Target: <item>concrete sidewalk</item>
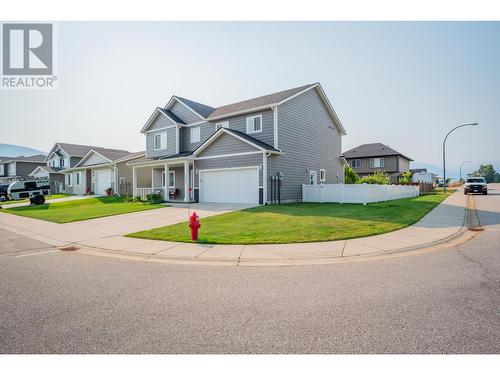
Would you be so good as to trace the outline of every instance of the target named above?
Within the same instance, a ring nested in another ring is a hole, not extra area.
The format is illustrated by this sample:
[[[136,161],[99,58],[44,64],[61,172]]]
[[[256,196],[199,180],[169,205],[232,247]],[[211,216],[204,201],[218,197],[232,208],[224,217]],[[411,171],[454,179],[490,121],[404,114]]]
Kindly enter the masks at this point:
[[[395,254],[401,252],[425,248],[450,241],[467,231],[465,224],[467,198],[460,191],[449,197],[417,223],[407,228],[386,234],[356,239],[324,242],[290,244],[250,245],[208,245],[129,238],[118,236],[82,241],[77,244],[83,253],[148,261],[184,264],[247,266],[282,266],[336,263],[358,257]]]
[[[46,203],[54,203],[68,201],[84,199],[95,197],[97,196],[95,195],[89,195],[81,196],[73,195],[75,196],[62,197],[64,198],[48,199],[47,198]],[[29,206],[31,202],[19,202],[21,203],[3,204],[5,205],[0,204],[1,207],[5,209],[19,207],[25,206]]]
[[[436,207],[417,223],[404,229],[385,234],[357,239],[309,243],[265,245],[209,245],[140,239],[123,237],[123,234],[186,221],[187,207],[172,207],[65,224],[57,224],[8,214],[0,215],[0,225],[6,229],[58,247],[75,246],[82,253],[147,261],[185,264],[244,266],[280,266],[336,263],[350,259],[383,255],[424,248],[449,241],[466,231],[465,223],[467,198],[459,190]],[[203,217],[215,215],[243,207],[207,207],[201,205],[192,207]]]

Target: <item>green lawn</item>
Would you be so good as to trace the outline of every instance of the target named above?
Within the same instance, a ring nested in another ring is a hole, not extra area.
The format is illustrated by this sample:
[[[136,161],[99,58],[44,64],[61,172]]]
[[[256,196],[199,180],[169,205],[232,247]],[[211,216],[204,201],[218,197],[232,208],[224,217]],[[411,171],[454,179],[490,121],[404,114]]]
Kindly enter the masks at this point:
[[[21,203],[29,202],[29,199],[25,198],[27,199],[13,200],[2,202],[0,202],[0,205],[5,205]],[[70,194],[66,194],[63,193],[59,194],[54,194],[49,196],[45,196],[45,200],[54,199],[62,198],[70,196]]]
[[[110,196],[112,197],[95,197],[69,201],[61,202],[10,208],[0,210],[0,212],[8,213],[59,223],[65,223],[121,214],[136,212],[164,207],[164,205],[156,205],[141,203],[125,203],[122,197]]]
[[[308,242],[325,241],[354,238],[369,236],[389,232],[406,227],[416,222],[450,194],[437,194],[370,204],[365,206],[356,204],[314,203],[297,203],[280,205],[262,206],[201,219],[199,242],[215,244],[252,244]],[[130,234],[129,237],[186,242],[190,242],[187,223],[178,224]]]

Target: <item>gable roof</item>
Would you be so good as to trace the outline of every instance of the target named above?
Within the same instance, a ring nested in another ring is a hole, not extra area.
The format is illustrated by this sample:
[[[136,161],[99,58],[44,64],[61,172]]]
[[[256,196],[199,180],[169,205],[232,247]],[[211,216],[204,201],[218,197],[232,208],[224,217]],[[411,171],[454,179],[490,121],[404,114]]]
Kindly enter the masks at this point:
[[[182,104],[200,117],[200,120],[214,121],[216,120],[269,108],[279,105],[311,89],[316,88],[319,95],[327,109],[339,131],[345,136],[346,132],[320,84],[318,83],[313,83],[246,100],[215,108],[188,99],[173,95],[167,104],[163,109],[158,108],[154,111],[161,110],[166,113],[172,105],[176,101]],[[140,132],[144,133],[151,125],[155,117],[155,111]],[[185,124],[181,121],[172,121],[178,124]]]
[[[208,147],[209,145],[223,134],[228,134],[246,143],[251,145],[261,151],[268,151],[272,153],[282,153],[273,147],[242,132],[226,128],[220,128],[213,134],[195,150],[191,153],[195,156]]]
[[[207,105],[187,99],[179,96],[175,96],[178,100],[182,102],[204,118],[206,118],[210,116],[216,109]]]
[[[316,83],[302,86],[282,91],[246,100],[234,103],[217,108],[209,117],[209,119],[214,119],[219,118],[237,113],[243,112],[257,108],[270,106],[278,103],[288,98],[316,85]]]
[[[404,155],[388,146],[381,143],[370,143],[368,144],[363,144],[357,147],[347,151],[342,154],[346,158],[359,158],[368,157],[391,156],[402,156],[410,161],[414,160]]]
[[[166,117],[172,122],[172,126],[178,124],[185,124],[183,121],[170,111],[166,109],[158,107],[153,111],[153,112],[141,130],[140,133],[144,133],[149,129],[156,119],[159,114],[160,114]]]
[[[35,174],[39,170],[43,170],[49,173],[50,174],[62,174],[61,170],[63,169],[59,168],[54,168],[44,165],[36,167],[29,175],[31,175],[30,176]]]
[[[42,154],[37,154],[39,155],[27,156],[29,157],[23,156],[21,156],[13,158],[11,157],[7,160],[3,160],[4,163],[13,162],[23,162],[40,163],[44,163],[46,155]]]
[[[101,149],[102,150],[111,150],[125,152],[129,151],[123,150],[106,148],[97,146],[93,146],[77,144],[66,143],[56,142],[52,148],[45,159],[46,161],[54,151],[59,147],[66,154],[71,157],[84,157],[92,149],[97,150]]]
[[[114,161],[119,160],[131,155],[130,151],[112,149],[108,149],[96,147],[89,150],[87,154],[79,161],[75,168],[80,167],[91,155],[95,154],[100,156],[104,158],[107,162],[95,164],[97,165],[109,163]]]

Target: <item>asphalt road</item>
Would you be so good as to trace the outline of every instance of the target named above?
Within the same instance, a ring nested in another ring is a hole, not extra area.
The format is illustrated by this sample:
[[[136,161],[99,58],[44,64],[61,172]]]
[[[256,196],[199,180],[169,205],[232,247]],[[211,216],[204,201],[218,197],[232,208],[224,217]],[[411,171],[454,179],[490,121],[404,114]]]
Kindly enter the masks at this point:
[[[452,249],[398,258],[319,266],[272,268],[239,268],[171,265],[114,259],[54,250],[45,245],[0,229],[0,353],[500,353],[500,186],[491,185],[490,195],[475,197],[481,221],[486,230],[468,243]]]

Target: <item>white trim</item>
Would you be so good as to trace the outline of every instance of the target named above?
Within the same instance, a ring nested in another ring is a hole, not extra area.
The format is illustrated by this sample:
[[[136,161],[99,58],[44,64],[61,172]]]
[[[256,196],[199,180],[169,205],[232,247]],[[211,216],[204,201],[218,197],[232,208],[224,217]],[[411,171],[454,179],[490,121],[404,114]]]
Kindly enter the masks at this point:
[[[175,170],[169,170],[168,184],[168,188],[171,189],[176,187],[176,179]],[[173,185],[170,185],[170,176],[171,172],[173,175]]]
[[[156,151],[163,150],[167,150],[168,148],[168,132],[166,131],[162,131],[155,134],[154,133],[153,140],[153,150]],[[156,137],[159,136],[160,138],[160,145],[157,149],[156,141]],[[165,135],[165,145],[162,144],[162,136]]]
[[[82,186],[82,172],[80,171],[76,172],[75,173],[75,186]]]
[[[146,131],[145,134],[154,133],[154,132],[158,132],[170,129],[171,128],[177,127],[179,125],[172,125],[168,126],[156,129]]]
[[[217,158],[233,157],[238,156],[250,155],[264,153],[263,151],[254,151],[250,152],[236,153],[228,154],[214,155],[202,157],[198,157],[194,160],[214,159]]]
[[[180,124],[180,126],[185,127],[190,127],[204,124],[210,122],[206,120],[202,121],[188,124]]]
[[[205,169],[201,169],[200,168],[199,173],[206,171],[212,171],[229,170],[246,169],[250,169],[257,168],[257,170],[259,170],[259,166],[245,166],[241,167],[235,167],[221,168]]]
[[[200,127],[197,127],[189,129],[189,133],[190,143],[200,143],[201,141],[201,129]],[[193,140],[193,132],[197,130],[198,131],[198,135],[197,139]]]
[[[186,160],[184,162],[184,175],[183,173],[184,179],[184,202],[189,202],[190,198],[189,193],[189,174],[190,176],[189,167],[190,167],[189,162],[190,161]]]
[[[180,130],[179,126],[176,126],[175,137],[176,135],[176,153],[177,155],[180,151]]]
[[[319,169],[319,178],[320,182],[325,182],[326,180],[326,170],[324,169]],[[323,173],[323,178],[322,176]]]
[[[246,133],[249,134],[261,133],[263,130],[263,118],[262,114],[260,114],[258,115],[247,116],[246,119]],[[254,130],[255,128],[255,123],[256,122],[252,121],[253,122],[252,126],[253,128],[251,131],[249,128],[249,120],[252,120],[256,118],[260,118],[260,130]]]
[[[215,124],[215,131],[217,131],[219,129],[218,126],[221,125],[220,128],[230,128],[229,125],[229,121],[222,121],[224,122],[219,122]],[[225,123],[228,126],[224,126]]]
[[[326,106],[336,125],[342,136],[343,135],[347,135],[347,133],[336,113],[326,94],[323,89],[321,85],[318,83],[316,87],[319,91],[320,96],[322,99],[325,104],[326,102]]]
[[[107,160],[110,164],[113,161],[109,159],[93,149],[90,149],[87,153],[73,168],[84,167],[86,166],[81,165],[90,155],[92,153],[96,154]]]
[[[132,196],[134,197],[136,196],[137,184],[137,175],[136,168],[134,165],[132,168]]]
[[[273,138],[274,143],[273,146],[275,149],[279,149],[278,144],[278,106],[274,106],[272,109],[273,111]]]
[[[141,130],[140,133],[145,133],[149,128],[152,124],[153,122],[156,118],[158,114],[161,114],[169,119],[173,124],[177,124],[177,122],[175,121],[164,112],[162,108],[158,107],[157,107],[150,116],[145,124]]]
[[[319,83],[317,83],[313,85],[291,96],[286,98],[281,101],[276,104],[279,105],[280,105],[310,90],[319,86]]]

